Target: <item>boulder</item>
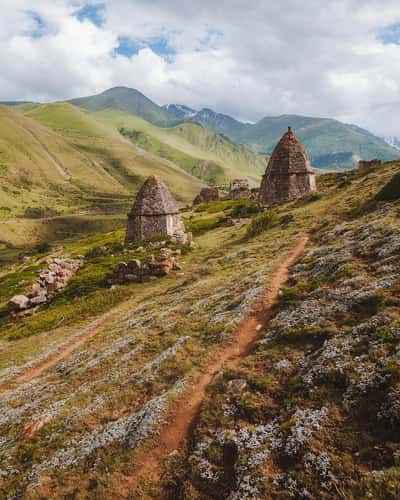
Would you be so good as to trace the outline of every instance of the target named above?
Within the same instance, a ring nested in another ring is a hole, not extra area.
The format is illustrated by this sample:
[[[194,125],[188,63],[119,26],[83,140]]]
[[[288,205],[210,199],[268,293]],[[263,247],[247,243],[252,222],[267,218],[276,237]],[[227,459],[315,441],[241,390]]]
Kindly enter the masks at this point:
[[[243,379],[233,379],[228,382],[227,387],[227,392],[231,395],[236,396],[240,396],[246,388],[247,386],[247,381]]]
[[[188,240],[188,233],[181,231],[176,231],[171,238],[171,242],[174,244],[187,244]]]
[[[47,293],[42,293],[42,294],[35,296],[30,299],[30,305],[35,306],[43,304],[47,302]]]
[[[170,248],[161,248],[160,253],[160,259],[163,260],[168,259],[172,256],[173,252]]]
[[[41,287],[39,283],[34,283],[31,288],[31,290],[29,294],[27,295],[31,298],[36,297],[42,294],[45,289],[42,287]]]
[[[16,295],[10,299],[8,303],[9,308],[14,311],[16,311],[23,310],[28,308],[30,303],[30,299],[27,296],[23,295]]]
[[[142,266],[141,265],[141,261],[137,259],[132,260],[128,261],[127,266],[127,270],[131,273],[138,274],[140,271]]]

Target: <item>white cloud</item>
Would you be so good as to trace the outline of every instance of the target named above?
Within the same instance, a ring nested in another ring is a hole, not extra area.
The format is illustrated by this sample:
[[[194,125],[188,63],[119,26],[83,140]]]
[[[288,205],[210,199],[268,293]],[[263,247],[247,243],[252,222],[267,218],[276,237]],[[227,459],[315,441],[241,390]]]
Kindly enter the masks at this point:
[[[400,126],[397,122],[400,84],[400,45],[384,42],[384,27],[400,23],[400,11],[397,0],[333,0],[329,3],[318,0],[284,0],[280,2],[249,0],[207,0],[187,2],[171,0],[0,0],[3,8],[0,23],[1,54],[0,99],[33,99],[41,100],[62,99],[98,92],[117,84],[136,87],[158,103],[181,102],[193,107],[208,106],[244,119],[255,120],[265,115],[291,113],[334,117],[366,127],[377,133],[400,134]],[[73,15],[81,6],[104,3],[104,23],[98,27],[87,19],[80,21]],[[145,46],[130,57],[112,55],[123,35]],[[166,58],[145,45],[157,39],[166,39],[176,52],[176,56]],[[31,13],[36,14],[46,27],[35,34],[38,20]]]

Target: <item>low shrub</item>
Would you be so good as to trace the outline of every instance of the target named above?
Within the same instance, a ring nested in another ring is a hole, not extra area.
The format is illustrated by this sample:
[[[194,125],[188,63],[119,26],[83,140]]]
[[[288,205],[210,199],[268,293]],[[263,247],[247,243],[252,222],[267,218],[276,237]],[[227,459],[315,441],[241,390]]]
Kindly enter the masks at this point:
[[[272,228],[278,224],[278,218],[276,212],[272,209],[271,209],[264,212],[258,216],[254,218],[248,227],[246,233],[246,238],[251,238],[261,234],[266,231]]]
[[[314,193],[312,193],[298,200],[295,205],[298,206],[302,206],[312,202],[319,201],[322,197],[322,195],[320,193],[316,192]]]
[[[376,201],[392,201],[400,199],[400,171],[394,175],[384,187],[380,190],[376,196]]]
[[[24,213],[24,217],[27,218],[34,219],[38,219],[50,217],[57,215],[59,215],[57,211],[48,207],[40,208],[42,207],[29,207],[25,209]]]
[[[47,242],[42,242],[44,243],[40,243],[35,246],[34,249],[35,252],[40,254],[49,252],[51,249],[51,245]]]
[[[290,287],[286,288],[283,288],[280,292],[280,297],[282,301],[287,302],[292,302],[296,300],[298,298],[299,292],[298,288],[294,287]]]
[[[393,467],[379,471],[375,471],[364,475],[360,481],[353,487],[354,498],[368,498],[378,500],[383,500],[399,498],[400,496],[400,467]]]
[[[189,221],[187,225],[188,231],[192,232],[195,236],[219,227],[225,222],[225,217],[217,216],[212,216],[210,217],[205,217],[197,219],[193,219]]]
[[[248,199],[244,199],[238,201],[232,208],[231,216],[235,218],[247,217],[254,214],[259,213],[260,209],[258,205],[254,200]]]
[[[381,308],[385,301],[385,294],[381,291],[377,292],[362,298],[358,302],[353,305],[353,310],[359,313],[366,314],[370,316],[377,314]]]

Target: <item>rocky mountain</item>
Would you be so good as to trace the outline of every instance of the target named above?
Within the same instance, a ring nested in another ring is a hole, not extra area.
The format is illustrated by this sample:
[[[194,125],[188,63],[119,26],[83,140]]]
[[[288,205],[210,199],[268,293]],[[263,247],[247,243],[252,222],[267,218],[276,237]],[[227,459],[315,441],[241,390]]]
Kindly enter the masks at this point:
[[[140,117],[153,124],[164,126],[174,125],[181,121],[194,121],[224,135],[234,142],[247,145],[259,153],[270,154],[278,140],[290,124],[305,145],[310,155],[312,163],[316,168],[332,170],[354,168],[358,159],[369,159],[377,157],[383,161],[388,161],[399,157],[397,149],[380,138],[354,125],[347,124],[331,119],[295,115],[267,116],[256,123],[244,123],[228,115],[219,113],[207,108],[197,111],[183,104],[168,104],[161,107],[136,90],[123,87],[117,87],[106,91],[101,94],[85,98],[73,99],[70,103],[92,111],[101,111],[107,109],[116,109]]]
[[[313,166],[320,169],[333,170],[354,168],[358,159],[369,159],[377,157],[383,161],[388,161],[400,157],[395,142],[382,139],[357,126],[343,123],[333,119],[302,116],[298,115],[267,116],[255,123],[244,123],[228,115],[219,113],[207,108],[197,111],[183,104],[168,104],[161,107],[137,90],[125,87],[115,87],[97,95],[69,100],[72,104],[93,112],[115,109],[142,118],[152,124],[164,127],[171,127],[183,121],[197,122],[225,136],[237,144],[245,144],[258,153],[270,154],[276,143],[290,124],[309,152]]]
[[[169,114],[176,117],[178,119],[183,119],[190,118],[196,115],[197,111],[187,106],[179,104],[168,104],[161,107]]]
[[[400,150],[400,139],[395,136],[388,136],[383,139],[389,144],[389,145],[399,150]]]

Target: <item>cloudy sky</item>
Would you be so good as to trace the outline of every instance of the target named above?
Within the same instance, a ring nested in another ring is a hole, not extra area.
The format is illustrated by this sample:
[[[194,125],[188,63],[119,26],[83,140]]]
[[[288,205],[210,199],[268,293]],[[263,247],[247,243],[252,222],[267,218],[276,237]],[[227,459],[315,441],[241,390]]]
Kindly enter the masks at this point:
[[[196,108],[207,106],[244,120],[255,121],[266,115],[292,113],[316,116],[326,116],[357,124],[380,134],[400,134],[400,0],[217,0],[0,0],[2,14],[0,20],[0,100],[58,100],[97,93],[113,86],[123,85],[136,88],[158,103],[179,102]]]

